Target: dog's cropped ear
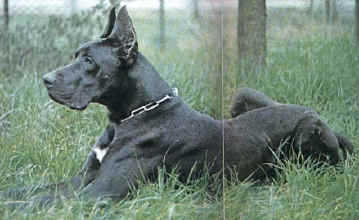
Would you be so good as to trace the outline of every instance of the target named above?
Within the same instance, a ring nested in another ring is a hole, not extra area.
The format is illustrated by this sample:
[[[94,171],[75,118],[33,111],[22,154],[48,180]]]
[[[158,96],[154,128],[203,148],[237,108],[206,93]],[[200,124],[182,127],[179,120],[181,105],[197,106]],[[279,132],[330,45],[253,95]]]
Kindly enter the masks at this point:
[[[110,35],[112,31],[116,20],[115,7],[112,7],[108,16],[108,19],[107,24],[104,30],[102,36],[101,34],[100,38],[106,38]]]
[[[137,57],[138,49],[138,45],[135,31],[130,17],[127,11],[126,6],[123,6],[119,11],[113,28],[109,38],[113,39],[115,43],[116,51],[120,60],[122,64],[128,66],[132,65],[135,61]]]

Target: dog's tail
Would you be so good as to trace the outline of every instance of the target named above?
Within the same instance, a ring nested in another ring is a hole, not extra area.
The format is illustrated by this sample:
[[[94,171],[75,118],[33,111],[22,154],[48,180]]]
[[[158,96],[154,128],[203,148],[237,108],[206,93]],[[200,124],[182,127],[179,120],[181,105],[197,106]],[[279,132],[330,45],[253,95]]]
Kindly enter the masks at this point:
[[[270,106],[278,105],[281,103],[276,102],[261,92],[255,90],[250,88],[242,88],[238,89],[234,96],[231,107],[230,111],[232,117],[235,117],[246,112],[259,108]]]
[[[354,146],[347,138],[340,134],[336,132],[335,133],[335,137],[336,135],[339,145],[340,149],[343,151],[343,159],[345,160],[347,156],[347,154],[353,154],[354,150]]]

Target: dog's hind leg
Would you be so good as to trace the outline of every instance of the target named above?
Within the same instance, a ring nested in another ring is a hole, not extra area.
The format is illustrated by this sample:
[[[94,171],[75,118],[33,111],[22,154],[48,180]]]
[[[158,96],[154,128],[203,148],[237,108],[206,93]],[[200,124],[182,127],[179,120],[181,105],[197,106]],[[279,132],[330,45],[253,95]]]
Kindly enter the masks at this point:
[[[264,94],[260,92],[250,88],[242,88],[238,90],[234,96],[231,107],[230,112],[231,110],[231,117],[235,117],[248,111],[254,110],[255,109],[264,107],[277,105],[281,103],[279,103],[274,101],[270,98]]]
[[[298,124],[295,130],[294,141],[294,148],[302,153],[306,157],[310,156],[321,161],[322,161],[323,157],[321,156],[325,155],[329,156],[329,161],[324,160],[330,164],[334,164],[338,163],[341,159],[340,152],[340,146],[337,137],[333,131],[322,121],[315,115],[308,115],[301,120]]]

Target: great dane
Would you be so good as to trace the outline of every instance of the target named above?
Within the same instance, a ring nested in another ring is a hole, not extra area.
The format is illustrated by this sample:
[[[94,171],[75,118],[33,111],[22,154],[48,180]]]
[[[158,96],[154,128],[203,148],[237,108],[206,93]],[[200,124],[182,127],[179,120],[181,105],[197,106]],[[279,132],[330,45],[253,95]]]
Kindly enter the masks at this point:
[[[141,180],[156,177],[158,168],[162,167],[169,171],[176,168],[181,180],[187,179],[189,175],[199,176],[205,167],[210,174],[223,171],[228,175],[230,170],[234,169],[238,179],[260,179],[266,176],[266,164],[275,163],[276,154],[286,138],[291,140],[284,147],[300,148],[308,154],[323,154],[329,157],[327,163],[336,164],[341,160],[340,149],[351,152],[350,145],[343,145],[332,130],[322,121],[312,109],[294,105],[271,105],[246,112],[228,120],[216,120],[189,107],[160,76],[148,60],[139,52],[135,30],[126,8],[122,7],[116,15],[114,7],[110,12],[107,25],[103,34],[98,39],[84,44],[75,51],[72,63],[44,75],[43,80],[51,99],[72,109],[83,110],[91,103],[98,103],[107,107],[109,114],[107,127],[92,149],[81,171],[70,180],[56,184],[11,190],[2,193],[2,196],[19,198],[31,190],[36,196],[30,201],[40,204],[49,204],[58,198],[71,197],[75,191],[82,198],[97,199],[110,198],[116,200],[122,199],[128,194],[131,187],[136,187]],[[194,165],[198,168],[193,171]],[[45,194],[36,194],[41,191]]]

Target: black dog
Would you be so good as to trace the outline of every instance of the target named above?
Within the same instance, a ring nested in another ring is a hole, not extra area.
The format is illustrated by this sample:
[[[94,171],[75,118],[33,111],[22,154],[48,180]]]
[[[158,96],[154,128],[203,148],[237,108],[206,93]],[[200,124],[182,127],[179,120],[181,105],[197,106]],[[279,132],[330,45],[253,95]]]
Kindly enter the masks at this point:
[[[236,117],[249,111],[255,110],[261,108],[279,106],[286,107],[284,106],[293,107],[297,105],[285,104],[279,103],[271,99],[264,94],[260,92],[250,88],[240,88],[234,96],[233,101],[231,108],[231,116]],[[298,141],[298,138],[301,138],[302,145],[298,148],[293,150],[301,150],[305,157],[314,156],[320,157],[321,150],[317,151],[311,147],[319,147],[322,145],[303,145],[303,142],[313,142],[316,137],[323,137],[319,133],[332,133],[332,131],[325,126],[311,130],[313,120],[318,121],[315,123],[324,123],[319,120],[318,114],[314,114],[312,120],[303,121],[296,129],[296,134],[301,136],[292,138],[294,141]],[[347,138],[337,132],[333,132],[335,138],[322,139],[321,142],[325,142],[329,146],[334,146],[338,143],[339,147],[345,152],[352,154],[354,150],[354,146]],[[295,116],[283,114],[279,120],[285,120],[293,118]],[[314,110],[308,108],[308,112],[314,112]],[[291,113],[296,114],[295,110]],[[332,134],[328,134],[328,136],[332,136]],[[344,154],[344,158],[348,155]],[[300,105],[296,107],[301,108]]]
[[[205,167],[207,163],[209,173],[220,172],[224,167],[226,172],[235,168],[239,179],[243,180],[249,177],[255,179],[265,177],[265,163],[275,163],[275,154],[284,139],[292,138],[295,148],[303,148],[310,154],[322,153],[329,156],[329,163],[334,164],[340,161],[339,145],[335,135],[317,116],[311,109],[293,105],[278,105],[249,111],[233,119],[222,121],[215,120],[192,109],[183,102],[160,76],[144,56],[139,53],[136,35],[126,8],[122,7],[116,17],[114,8],[110,13],[109,20],[104,33],[100,39],[85,44],[76,50],[74,62],[45,75],[43,79],[51,98],[55,101],[77,110],[84,110],[90,102],[95,102],[106,106],[109,111],[109,124],[103,134],[98,140],[79,174],[69,181],[44,187],[34,191],[44,190],[49,193],[34,200],[43,203],[51,202],[58,194],[66,197],[71,196],[73,191],[77,191],[81,197],[122,199],[127,195],[131,186],[136,186],[139,180],[156,176],[158,167],[165,167],[168,171],[177,168],[181,179],[186,179],[192,172],[192,167]],[[10,191],[8,195],[19,196],[29,189]],[[202,173],[200,168],[196,174]]]

